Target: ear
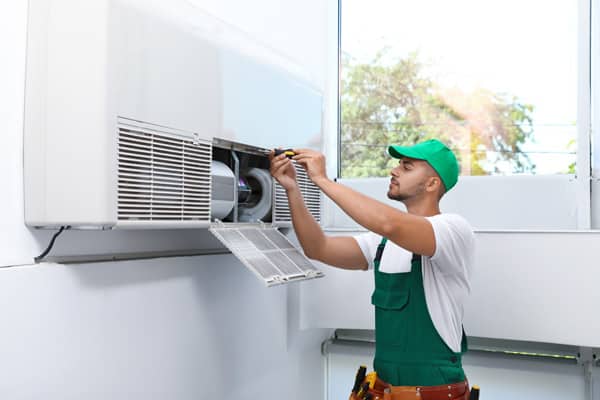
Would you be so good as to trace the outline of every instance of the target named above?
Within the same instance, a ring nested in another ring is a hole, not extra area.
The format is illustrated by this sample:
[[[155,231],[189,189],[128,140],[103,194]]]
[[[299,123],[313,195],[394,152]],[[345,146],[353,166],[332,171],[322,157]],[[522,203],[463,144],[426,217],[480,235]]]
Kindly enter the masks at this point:
[[[429,193],[430,192],[438,193],[442,184],[441,180],[439,177],[435,176],[431,176],[428,180],[426,185],[426,189]]]

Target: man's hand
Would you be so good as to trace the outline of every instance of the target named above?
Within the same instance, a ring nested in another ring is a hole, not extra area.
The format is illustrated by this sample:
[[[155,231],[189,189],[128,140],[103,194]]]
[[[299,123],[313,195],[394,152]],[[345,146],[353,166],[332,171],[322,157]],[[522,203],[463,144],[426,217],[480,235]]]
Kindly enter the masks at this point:
[[[287,157],[285,153],[280,154],[276,157],[273,150],[269,155],[270,163],[270,172],[273,177],[279,182],[284,189],[288,190],[292,189],[297,186],[296,175],[295,168],[291,160]]]
[[[319,185],[319,181],[327,179],[326,172],[326,166],[325,157],[322,153],[308,149],[293,149],[296,154],[293,158],[295,160],[306,169],[309,177],[315,184]]]

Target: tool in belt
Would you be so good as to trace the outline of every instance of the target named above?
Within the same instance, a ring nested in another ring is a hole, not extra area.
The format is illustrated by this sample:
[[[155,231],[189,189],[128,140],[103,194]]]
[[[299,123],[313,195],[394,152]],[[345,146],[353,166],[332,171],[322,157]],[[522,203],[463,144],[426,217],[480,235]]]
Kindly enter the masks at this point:
[[[350,394],[350,400],[458,400],[479,400],[479,386],[475,385],[470,389],[468,380],[448,385],[428,386],[393,386],[377,377],[377,373],[374,371],[366,375],[367,367],[361,365],[356,374],[356,378]]]
[[[465,381],[447,385],[429,386],[393,386],[377,377],[377,373],[373,372],[366,374],[366,366],[361,366],[358,370],[352,392],[350,396],[350,400],[479,400],[479,388],[475,386],[470,391],[468,381]]]

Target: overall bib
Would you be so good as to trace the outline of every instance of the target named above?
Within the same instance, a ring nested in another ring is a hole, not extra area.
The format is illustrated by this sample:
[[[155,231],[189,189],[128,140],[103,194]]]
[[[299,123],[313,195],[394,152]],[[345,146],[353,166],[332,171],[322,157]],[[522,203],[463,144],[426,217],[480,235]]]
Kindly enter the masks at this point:
[[[455,353],[445,344],[435,327],[428,312],[423,284],[421,256],[413,255],[410,272],[400,273],[384,273],[379,270],[380,261],[387,239],[383,238],[379,246],[374,262],[375,290],[372,296],[372,303],[375,307],[375,350],[374,369],[382,380],[394,386],[430,386],[450,384],[466,380],[462,365],[462,355],[467,349],[466,336],[463,331],[461,347],[461,353]]]

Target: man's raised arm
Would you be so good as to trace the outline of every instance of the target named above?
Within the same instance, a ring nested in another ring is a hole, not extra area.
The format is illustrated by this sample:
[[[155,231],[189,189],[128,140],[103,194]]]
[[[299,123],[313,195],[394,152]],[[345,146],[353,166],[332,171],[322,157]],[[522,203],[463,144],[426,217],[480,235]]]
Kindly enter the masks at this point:
[[[296,179],[295,168],[291,161],[283,154],[276,156],[271,152],[271,174],[282,186],[286,190],[294,228],[297,237],[307,257],[320,261],[326,264],[345,269],[367,269],[368,263],[355,239],[351,237],[328,237],[307,209]]]

